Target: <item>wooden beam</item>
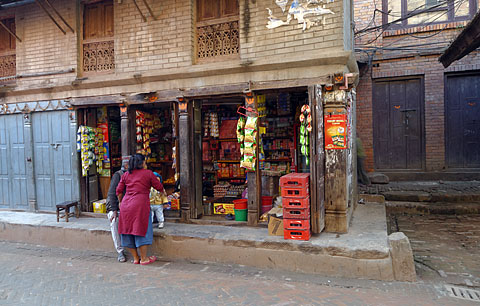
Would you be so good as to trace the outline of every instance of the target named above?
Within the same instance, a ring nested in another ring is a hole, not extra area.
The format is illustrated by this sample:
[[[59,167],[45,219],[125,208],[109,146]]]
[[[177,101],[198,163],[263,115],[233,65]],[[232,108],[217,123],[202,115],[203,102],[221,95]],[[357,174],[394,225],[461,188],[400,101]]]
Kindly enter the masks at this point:
[[[19,42],[22,42],[22,40],[14,33],[2,22],[4,21],[0,21],[0,25],[11,35],[15,37]]]
[[[35,0],[35,1],[40,7],[49,17],[56,26],[62,31],[64,35],[66,35],[66,31],[61,27],[53,17],[46,9],[44,5],[38,0]]]
[[[74,30],[66,21],[60,14],[50,3],[48,0],[44,0],[47,4],[58,16],[62,21],[72,32],[73,34],[74,32]]]
[[[143,2],[147,8],[150,14],[154,20],[158,20],[157,19],[154,14],[151,8],[146,1],[147,0],[143,0]]]
[[[145,23],[147,20],[147,19],[143,14],[136,1],[137,0],[133,0],[134,4],[142,18]]]

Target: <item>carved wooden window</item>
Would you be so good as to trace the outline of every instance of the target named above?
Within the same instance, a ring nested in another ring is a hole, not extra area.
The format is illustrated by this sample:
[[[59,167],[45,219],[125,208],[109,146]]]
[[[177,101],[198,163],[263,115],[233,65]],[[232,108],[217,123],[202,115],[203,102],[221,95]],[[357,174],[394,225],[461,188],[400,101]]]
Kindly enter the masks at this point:
[[[114,26],[113,1],[102,1],[84,5],[83,32],[83,72],[88,73],[113,72],[115,68],[114,47]]]
[[[0,83],[7,83],[14,82],[16,74],[16,38],[7,31],[4,27],[0,27]],[[9,18],[0,20],[13,34],[16,30],[15,23],[15,18]]]
[[[233,58],[238,58],[239,50],[239,9],[238,0],[221,0],[217,1],[207,0],[197,0],[197,21],[196,26],[197,30],[196,41],[196,56],[198,62],[203,62],[232,59]]]

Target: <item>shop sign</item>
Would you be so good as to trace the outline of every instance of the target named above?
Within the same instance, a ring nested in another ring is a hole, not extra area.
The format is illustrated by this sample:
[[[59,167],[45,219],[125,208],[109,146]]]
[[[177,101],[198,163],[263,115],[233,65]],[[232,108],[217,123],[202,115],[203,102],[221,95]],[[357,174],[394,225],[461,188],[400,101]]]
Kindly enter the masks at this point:
[[[346,149],[347,145],[347,114],[337,114],[335,115],[324,115],[325,135],[325,149]]]
[[[214,214],[229,214],[234,215],[235,213],[234,208],[234,204],[228,203],[215,203],[213,204],[214,208]]]

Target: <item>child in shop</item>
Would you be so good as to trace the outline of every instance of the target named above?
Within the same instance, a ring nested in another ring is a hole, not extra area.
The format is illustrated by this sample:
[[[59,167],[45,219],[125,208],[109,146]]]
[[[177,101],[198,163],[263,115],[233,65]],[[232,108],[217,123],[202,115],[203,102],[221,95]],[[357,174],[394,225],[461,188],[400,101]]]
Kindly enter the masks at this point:
[[[153,188],[151,188],[150,193],[150,200],[152,215],[152,223],[155,215],[159,223],[157,227],[161,229],[164,228],[164,223],[163,204],[167,202],[168,202],[166,192],[162,193]],[[161,175],[156,172],[154,172],[154,174],[158,179],[162,184],[163,182]]]

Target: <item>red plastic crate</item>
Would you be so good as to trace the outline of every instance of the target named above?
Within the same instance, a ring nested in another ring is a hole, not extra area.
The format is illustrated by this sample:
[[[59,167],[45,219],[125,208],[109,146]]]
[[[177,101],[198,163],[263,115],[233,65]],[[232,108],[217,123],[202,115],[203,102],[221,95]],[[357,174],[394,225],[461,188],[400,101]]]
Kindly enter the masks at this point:
[[[284,229],[284,239],[287,240],[302,240],[307,241],[310,239],[311,235],[311,234],[310,230],[301,230],[293,229],[295,230]]]
[[[286,219],[310,219],[310,209],[304,209],[288,208],[284,208],[283,211],[283,218]]]
[[[282,206],[285,208],[309,208],[310,206],[310,199],[309,197],[303,198],[298,198],[282,197]]]
[[[284,229],[295,230],[310,230],[310,220],[308,219],[283,219]]]
[[[299,198],[305,198],[309,197],[309,188],[308,186],[304,188],[300,188],[282,187],[281,190],[281,195],[282,197]]]
[[[304,188],[309,186],[309,180],[310,174],[308,173],[292,173],[285,175],[280,178],[280,186],[283,187]]]

